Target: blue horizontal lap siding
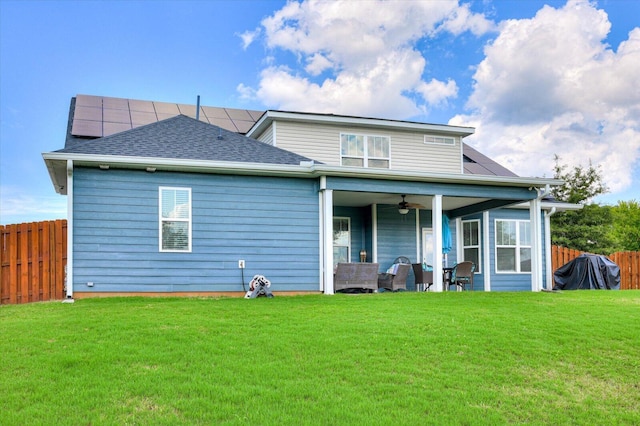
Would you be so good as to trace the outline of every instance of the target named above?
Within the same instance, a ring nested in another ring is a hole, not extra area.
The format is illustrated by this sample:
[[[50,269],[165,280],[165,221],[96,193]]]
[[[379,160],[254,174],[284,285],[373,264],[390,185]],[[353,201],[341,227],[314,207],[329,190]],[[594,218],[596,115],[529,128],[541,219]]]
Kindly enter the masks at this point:
[[[531,273],[527,272],[523,273],[500,273],[496,272],[496,248],[495,221],[500,219],[511,220],[530,220],[529,210],[523,209],[500,209],[490,212],[489,231],[491,252],[489,253],[491,266],[491,291],[531,291]]]
[[[238,268],[238,259],[246,261],[245,286],[255,274],[262,274],[272,281],[274,291],[317,291],[319,287],[319,224],[318,188],[315,180],[259,177],[112,170],[102,171],[95,169],[77,168],[74,174],[74,291],[122,292],[242,291],[241,272]],[[159,248],[158,199],[160,186],[192,188],[192,253],[160,253]],[[86,282],[94,282],[94,287],[87,287]]]

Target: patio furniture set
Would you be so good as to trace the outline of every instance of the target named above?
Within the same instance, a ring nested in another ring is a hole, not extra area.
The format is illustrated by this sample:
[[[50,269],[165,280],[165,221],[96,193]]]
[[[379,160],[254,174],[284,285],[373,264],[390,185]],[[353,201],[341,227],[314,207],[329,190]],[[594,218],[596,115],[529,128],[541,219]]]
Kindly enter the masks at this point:
[[[413,269],[416,291],[428,291],[434,282],[432,269],[427,265],[416,263],[412,264],[408,258],[399,256],[385,273],[379,273],[379,263],[338,263],[334,276],[334,288],[336,292],[352,292],[405,291],[407,278],[411,269]],[[472,262],[467,261],[458,263],[452,268],[444,268],[443,275],[444,288],[448,291],[452,285],[463,291],[469,286],[473,291],[473,278],[476,265]]]

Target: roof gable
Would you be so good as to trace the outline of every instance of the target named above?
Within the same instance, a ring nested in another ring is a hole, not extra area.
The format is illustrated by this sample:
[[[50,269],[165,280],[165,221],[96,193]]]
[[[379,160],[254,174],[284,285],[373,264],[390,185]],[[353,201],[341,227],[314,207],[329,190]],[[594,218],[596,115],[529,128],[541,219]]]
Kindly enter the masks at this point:
[[[308,158],[264,143],[204,122],[181,115],[97,139],[73,139],[65,148],[55,152],[62,153],[108,155],[126,157],[162,158],[199,160],[298,165],[302,161],[311,161]]]

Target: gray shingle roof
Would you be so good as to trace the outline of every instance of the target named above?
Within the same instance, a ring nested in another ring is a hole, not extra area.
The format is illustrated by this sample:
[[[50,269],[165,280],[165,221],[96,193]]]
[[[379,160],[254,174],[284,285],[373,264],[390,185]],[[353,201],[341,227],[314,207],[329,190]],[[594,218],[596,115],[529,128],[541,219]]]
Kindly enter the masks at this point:
[[[98,139],[69,139],[66,147],[55,152],[69,153],[159,158],[220,161],[299,165],[301,161],[310,161],[310,159],[289,151],[284,150],[204,122],[182,115],[174,117]]]

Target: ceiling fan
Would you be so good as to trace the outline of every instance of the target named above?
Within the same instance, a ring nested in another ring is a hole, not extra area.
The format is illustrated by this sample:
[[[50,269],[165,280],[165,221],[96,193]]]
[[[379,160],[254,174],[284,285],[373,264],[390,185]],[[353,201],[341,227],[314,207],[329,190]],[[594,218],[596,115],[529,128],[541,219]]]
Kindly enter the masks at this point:
[[[398,205],[398,212],[402,215],[406,215],[409,211],[409,209],[425,209],[424,205],[414,203],[410,203],[405,200],[406,195],[400,195],[402,196],[402,200]]]

